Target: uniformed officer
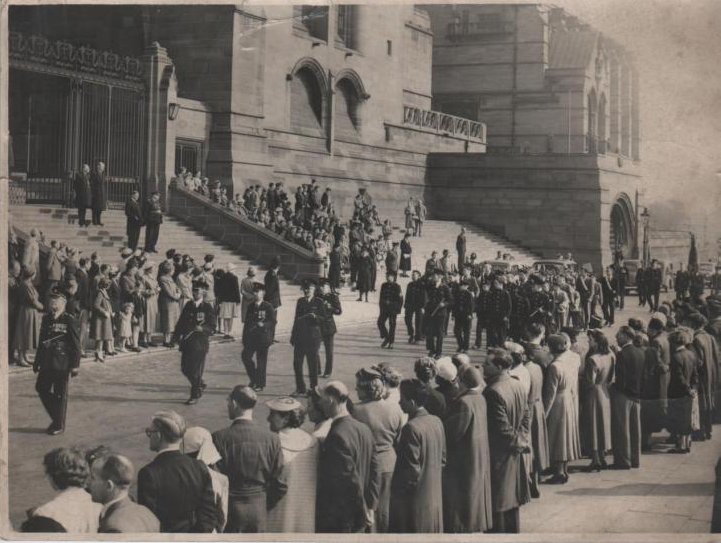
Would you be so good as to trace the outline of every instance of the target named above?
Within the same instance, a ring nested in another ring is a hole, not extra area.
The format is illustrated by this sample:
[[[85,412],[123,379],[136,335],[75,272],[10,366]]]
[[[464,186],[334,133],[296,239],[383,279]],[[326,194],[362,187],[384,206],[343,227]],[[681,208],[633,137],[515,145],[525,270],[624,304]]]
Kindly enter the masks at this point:
[[[444,327],[449,304],[450,304],[450,293],[448,287],[441,282],[444,276],[443,270],[437,269],[433,273],[433,283],[428,287],[427,294],[427,301],[424,316],[426,335],[426,344],[429,352],[429,356],[436,357],[442,356],[442,352],[443,340],[445,333]]]
[[[414,270],[411,275],[412,281],[407,285],[404,305],[405,309],[405,321],[409,335],[408,342],[414,344],[421,340],[423,336],[423,324],[424,308],[426,304],[426,285],[422,282],[420,271]]]
[[[487,282],[483,282],[481,288],[475,302],[475,310],[477,318],[476,329],[476,337],[474,345],[474,349],[480,349],[482,345],[482,339],[483,329],[485,328],[488,334],[488,321],[491,283]]]
[[[493,286],[489,293],[488,308],[488,338],[487,343],[489,347],[501,347],[505,341],[508,334],[510,317],[512,306],[510,293],[505,290],[502,278],[499,274],[493,280]]]
[[[331,284],[326,280],[322,280],[320,287],[320,292],[319,296],[323,303],[324,310],[320,324],[322,342],[324,346],[325,356],[325,369],[322,375],[325,379],[331,376],[333,368],[334,344],[334,337],[337,331],[334,316],[342,314],[341,302],[337,293],[333,292]],[[319,362],[318,373],[320,373],[320,357]]]
[[[67,408],[67,401],[69,376],[77,376],[81,354],[79,323],[77,319],[65,311],[66,307],[66,296],[60,289],[52,289],[48,296],[49,312],[42,317],[39,344],[32,370],[37,373],[36,390],[44,407],[52,421],[46,432],[51,435],[58,435],[64,431]]]
[[[397,316],[400,312],[403,305],[403,297],[401,287],[396,281],[396,273],[390,270],[386,275],[387,280],[381,287],[379,299],[379,306],[380,310],[377,324],[382,340],[381,348],[387,347],[392,350],[395,339],[395,335]]]
[[[294,348],[294,355],[293,362],[296,384],[296,389],[293,395],[306,395],[306,388],[303,373],[303,363],[307,358],[309,379],[311,389],[315,389],[318,383],[319,353],[322,336],[320,325],[325,309],[323,301],[315,295],[315,285],[313,281],[307,279],[302,286],[304,296],[297,300],[294,322],[290,341]]]
[[[459,284],[458,290],[453,300],[454,332],[458,346],[458,352],[467,353],[470,342],[470,334],[474,308],[474,299],[473,295],[469,289],[469,281],[463,279]]]
[[[187,405],[196,404],[207,384],[202,379],[207,355],[209,348],[209,337],[215,333],[217,322],[216,315],[213,307],[210,303],[203,301],[208,285],[199,279],[192,284],[192,300],[186,303],[174,331],[174,341],[178,343],[181,354],[181,371],[189,381],[191,386],[190,398],[186,401]]]
[[[256,298],[248,307],[244,319],[244,324],[242,337],[243,347],[241,357],[250,381],[250,387],[257,391],[262,391],[266,384],[266,375],[268,352],[274,340],[275,330],[277,320],[276,311],[272,304],[265,300],[265,287],[263,283],[255,282],[252,287]],[[256,360],[252,360],[255,354]]]

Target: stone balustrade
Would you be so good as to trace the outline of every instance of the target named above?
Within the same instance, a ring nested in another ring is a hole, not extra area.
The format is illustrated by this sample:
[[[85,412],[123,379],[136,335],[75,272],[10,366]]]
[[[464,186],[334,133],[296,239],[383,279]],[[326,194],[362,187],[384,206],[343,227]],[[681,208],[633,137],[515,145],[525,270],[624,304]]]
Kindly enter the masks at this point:
[[[486,127],[485,123],[475,121],[443,113],[438,111],[426,110],[414,106],[404,105],[403,125],[412,127],[440,135],[449,135],[462,138],[481,143],[486,143]]]

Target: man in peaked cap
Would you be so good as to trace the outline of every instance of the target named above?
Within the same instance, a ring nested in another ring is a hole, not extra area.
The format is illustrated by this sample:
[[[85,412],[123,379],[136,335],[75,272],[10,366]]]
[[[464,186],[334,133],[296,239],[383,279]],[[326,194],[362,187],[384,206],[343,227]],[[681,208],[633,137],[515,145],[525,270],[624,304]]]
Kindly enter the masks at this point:
[[[204,301],[204,295],[208,285],[202,281],[194,281],[192,289],[192,300],[186,303],[174,330],[174,340],[178,343],[181,354],[181,370],[191,384],[191,392],[186,404],[191,405],[197,402],[206,386],[203,380],[203,375],[207,353],[209,349],[209,337],[215,332],[217,320],[213,306],[209,303]]]
[[[58,435],[64,431],[66,414],[69,376],[77,376],[81,354],[79,322],[73,316],[65,312],[66,304],[66,296],[60,289],[52,289],[48,296],[49,311],[42,319],[39,344],[32,370],[37,373],[36,390],[46,410],[52,421],[46,432],[51,435]]]
[[[305,395],[306,389],[303,373],[303,363],[307,358],[309,378],[311,388],[315,388],[318,383],[318,370],[320,363],[319,350],[322,339],[322,334],[320,326],[325,310],[323,301],[315,295],[316,290],[314,281],[304,280],[302,287],[304,296],[298,299],[290,341],[294,348],[294,358],[293,362],[296,382],[296,389],[293,395]]]
[[[325,366],[322,376],[328,378],[332,375],[334,356],[334,337],[337,331],[334,316],[342,314],[342,308],[339,296],[332,290],[330,282],[326,280],[321,280],[319,291],[316,296],[323,302],[324,312],[320,324],[321,333],[325,354]]]
[[[276,312],[272,305],[264,299],[265,287],[263,283],[255,282],[253,286],[255,299],[248,307],[245,315],[242,339],[243,347],[241,358],[246,369],[250,382],[250,387],[257,391],[263,390],[266,383],[266,374],[268,351],[274,340],[275,328],[277,321]],[[256,360],[252,360],[255,354]]]

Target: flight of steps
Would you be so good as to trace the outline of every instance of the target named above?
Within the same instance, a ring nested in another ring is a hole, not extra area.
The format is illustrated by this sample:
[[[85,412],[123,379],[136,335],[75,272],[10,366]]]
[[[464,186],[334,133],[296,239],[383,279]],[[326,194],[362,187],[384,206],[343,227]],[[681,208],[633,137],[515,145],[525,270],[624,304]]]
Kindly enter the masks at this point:
[[[514,261],[523,264],[529,264],[539,257],[531,252],[495,235],[491,234],[476,226],[466,223],[452,221],[428,220],[423,223],[422,237],[411,237],[412,255],[412,261],[414,269],[424,270],[425,263],[433,250],[437,251],[440,258],[443,249],[448,249],[453,263],[458,262],[455,247],[456,239],[462,227],[466,228],[466,258],[470,257],[470,253],[476,253],[477,261],[494,260],[499,252],[508,253],[514,257]],[[402,236],[402,233],[394,233],[394,238]]]
[[[9,211],[11,223],[26,234],[34,227],[43,232],[47,244],[54,239],[65,243],[82,251],[81,256],[89,257],[95,251],[103,263],[117,264],[121,261],[120,252],[126,245],[127,239],[125,234],[126,226],[124,212],[115,210],[105,211],[102,216],[103,227],[90,225],[88,228],[77,226],[77,210],[53,206],[33,205],[11,206]],[[160,231],[159,241],[156,247],[158,254],[148,255],[157,264],[164,260],[166,250],[173,248],[180,253],[192,255],[201,264],[206,253],[215,255],[215,265],[221,267],[230,262],[240,280],[245,277],[249,266],[256,267],[256,280],[262,282],[266,269],[238,252],[215,241],[172,217],[165,216]],[[279,314],[279,332],[287,331],[292,323],[295,301],[301,294],[299,286],[287,280],[281,279],[280,284],[282,305]],[[234,334],[240,335],[240,319],[236,319]],[[142,247],[144,240],[144,228],[138,245]],[[352,293],[348,292],[345,298],[350,298]]]

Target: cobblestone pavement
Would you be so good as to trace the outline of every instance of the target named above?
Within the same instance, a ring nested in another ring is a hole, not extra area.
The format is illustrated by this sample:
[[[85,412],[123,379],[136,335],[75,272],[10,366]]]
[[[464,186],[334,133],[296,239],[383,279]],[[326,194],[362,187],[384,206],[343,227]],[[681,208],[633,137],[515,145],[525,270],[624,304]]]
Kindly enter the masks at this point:
[[[53,438],[43,433],[49,422],[34,391],[34,376],[29,372],[10,375],[9,489],[11,522],[17,527],[25,517],[25,510],[48,499],[53,493],[42,471],[42,457],[51,448],[70,445],[89,446],[104,444],[129,456],[138,468],[152,460],[144,430],[152,413],[161,409],[174,409],[186,417],[190,425],[201,425],[212,431],[227,425],[225,398],[232,385],[248,382],[240,360],[240,342],[213,345],[206,370],[207,392],[196,406],[184,406],[190,389],[180,372],[178,351],[166,351],[147,357],[108,358],[107,364],[87,363],[82,366],[80,375],[71,382],[67,431]],[[641,469],[620,472],[572,473],[569,484],[559,486],[543,485],[541,498],[521,509],[522,532],[666,532],[709,533],[715,478],[714,467],[721,451],[721,431],[717,431],[713,441],[695,444],[691,455],[664,454],[665,446],[642,457]],[[414,358],[425,353],[422,346],[407,345],[404,324],[399,320],[397,344],[393,350],[379,349],[380,340],[374,323],[366,322],[341,327],[336,338],[336,364],[334,376],[352,385],[354,373],[360,366],[382,361],[392,362],[407,376],[411,376]],[[261,401],[293,392],[292,349],[285,334],[271,349],[267,387],[261,395]],[[647,318],[648,313],[637,308],[634,301],[617,317],[618,323],[631,316]],[[268,410],[261,404],[256,411],[256,420],[265,421]],[[447,353],[455,349],[455,342],[450,335],[445,344]],[[578,470],[589,461],[584,459],[571,465]]]

